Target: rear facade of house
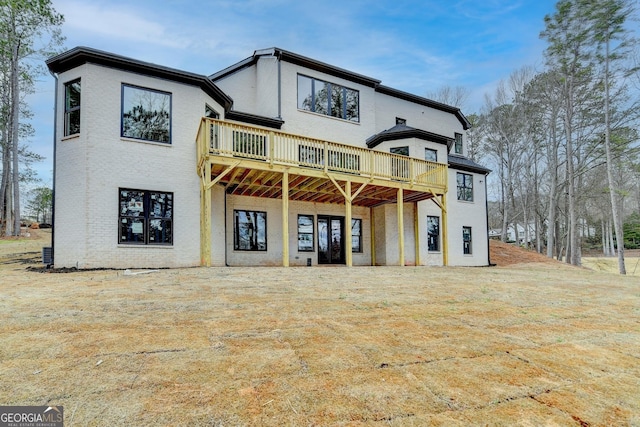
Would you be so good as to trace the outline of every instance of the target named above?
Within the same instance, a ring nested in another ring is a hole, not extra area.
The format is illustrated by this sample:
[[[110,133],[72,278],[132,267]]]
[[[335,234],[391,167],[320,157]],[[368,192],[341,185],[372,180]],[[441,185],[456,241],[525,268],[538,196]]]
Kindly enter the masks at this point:
[[[465,132],[470,124],[459,109],[382,85],[378,80],[277,48],[256,51],[251,57],[207,77],[80,46],[46,61],[56,78],[53,265],[57,268],[164,268],[194,266],[423,265],[485,266],[489,264],[486,197],[486,176],[490,171],[467,158]]]

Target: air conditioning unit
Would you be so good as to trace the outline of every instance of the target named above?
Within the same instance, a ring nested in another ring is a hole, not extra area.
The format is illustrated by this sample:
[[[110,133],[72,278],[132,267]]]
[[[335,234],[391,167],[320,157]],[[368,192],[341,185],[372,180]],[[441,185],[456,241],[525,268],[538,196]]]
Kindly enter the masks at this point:
[[[53,262],[53,254],[52,247],[43,247],[42,252],[42,263],[48,266],[52,264]]]

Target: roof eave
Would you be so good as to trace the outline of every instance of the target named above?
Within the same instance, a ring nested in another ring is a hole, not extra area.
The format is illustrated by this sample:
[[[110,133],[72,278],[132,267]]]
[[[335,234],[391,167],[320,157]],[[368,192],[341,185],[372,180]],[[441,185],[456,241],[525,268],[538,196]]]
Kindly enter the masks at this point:
[[[87,63],[91,63],[99,65],[178,82],[199,87],[224,107],[227,112],[232,108],[233,100],[220,89],[206,76],[188,72],[138,60],[87,47],[79,46],[48,59],[45,63],[51,72],[58,73],[64,72]]]
[[[471,124],[459,108],[455,107],[409,93],[402,91],[383,85],[376,86],[376,91],[384,94],[422,105],[425,106],[455,115],[456,117],[462,125],[464,130],[468,130],[471,126]]]

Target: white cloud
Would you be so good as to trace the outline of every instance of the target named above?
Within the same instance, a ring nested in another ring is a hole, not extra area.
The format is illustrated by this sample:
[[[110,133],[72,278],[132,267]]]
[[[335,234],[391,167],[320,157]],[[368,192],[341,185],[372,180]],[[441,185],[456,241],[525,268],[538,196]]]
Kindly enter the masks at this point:
[[[64,15],[65,20],[64,27],[65,33],[74,32],[81,33],[83,38],[100,37],[111,40],[118,40],[142,43],[173,48],[184,47],[189,41],[168,33],[167,29],[163,25],[148,18],[152,13],[148,10],[141,10],[131,6],[117,5],[113,3],[88,2],[72,0],[60,0],[55,3],[56,10]]]

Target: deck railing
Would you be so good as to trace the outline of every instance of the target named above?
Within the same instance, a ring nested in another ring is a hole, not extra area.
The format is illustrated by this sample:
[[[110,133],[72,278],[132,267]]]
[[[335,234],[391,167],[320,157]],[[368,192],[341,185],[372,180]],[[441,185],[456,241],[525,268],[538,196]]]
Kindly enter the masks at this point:
[[[274,164],[316,169],[358,175],[372,178],[406,182],[447,189],[447,165],[384,152],[295,135],[260,127],[249,126],[233,122],[207,118],[202,118],[197,138],[198,162],[210,155],[252,159]]]

